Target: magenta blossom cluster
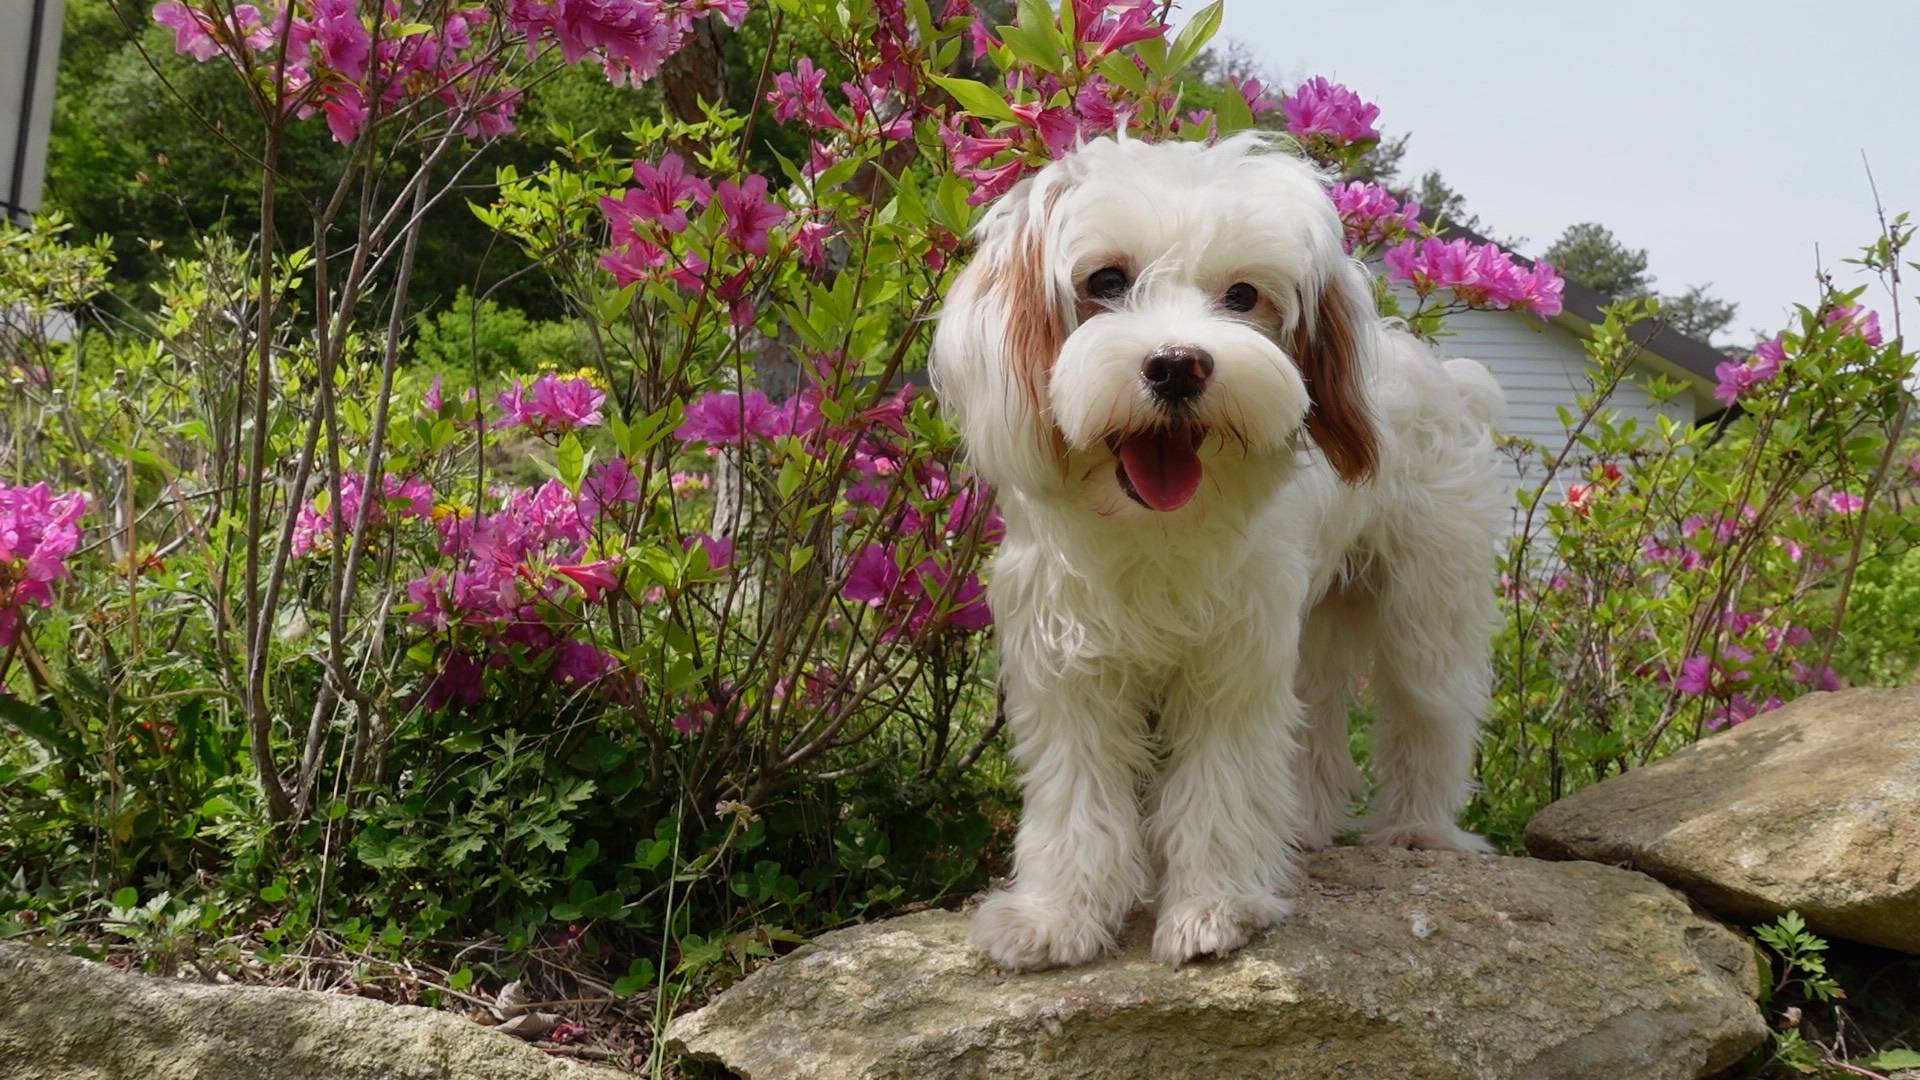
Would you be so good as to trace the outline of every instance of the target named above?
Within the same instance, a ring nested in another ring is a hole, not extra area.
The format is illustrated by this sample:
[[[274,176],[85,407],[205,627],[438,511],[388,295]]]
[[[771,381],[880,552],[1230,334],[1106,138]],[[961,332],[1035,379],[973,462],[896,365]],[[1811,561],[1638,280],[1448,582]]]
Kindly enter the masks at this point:
[[[495,400],[503,414],[502,425],[523,427],[537,435],[561,435],[578,428],[598,426],[603,423],[602,407],[607,394],[584,376],[564,376],[552,372],[541,375],[526,387],[518,377]]]
[[[1350,253],[1357,247],[1390,244],[1406,239],[1419,228],[1420,204],[1410,199],[1403,203],[1385,188],[1377,184],[1355,181],[1334,184],[1330,193],[1343,224],[1346,250]]]
[[[684,45],[698,16],[711,12],[731,27],[741,24],[749,10],[748,0],[698,0],[684,3],[671,0],[510,0],[507,11],[507,24],[526,35],[530,50],[545,40],[553,40],[570,66],[590,56],[600,59],[609,80],[615,85],[638,84],[654,77],[663,63]]]
[[[1837,307],[1826,315],[1825,322],[1829,325],[1841,325],[1843,333],[1863,337],[1868,345],[1878,348],[1884,341],[1878,313],[1856,304],[1848,304]]]
[[[300,118],[324,114],[336,141],[355,142],[375,117],[391,115],[419,100],[434,100],[456,112],[467,136],[493,138],[511,131],[522,91],[500,85],[499,42],[477,39],[476,31],[494,19],[487,5],[445,6],[418,0],[385,0],[368,15],[361,0],[292,0],[282,9],[237,5],[229,9],[211,0],[165,0],[152,10],[155,21],[174,30],[177,49],[203,62],[223,54],[245,74],[280,72],[279,101]],[[698,18],[709,13],[736,27],[748,14],[748,0],[509,0],[502,30],[524,38],[530,52],[551,41],[569,64],[596,56],[616,84],[651,79],[665,60],[682,47]],[[285,61],[277,60],[283,37]]]
[[[910,464],[898,441],[906,434],[904,419],[911,397],[910,386],[856,415],[845,426],[827,422],[820,409],[822,390],[813,385],[783,402],[773,402],[761,390],[709,392],[690,403],[676,437],[690,444],[706,444],[710,451],[791,436],[849,444],[852,468],[841,496],[849,508],[845,516],[849,528],[859,528],[863,512],[883,514],[875,523],[887,542],[867,544],[853,556],[842,597],[881,611],[887,637],[906,635],[915,639],[943,630],[978,631],[991,623],[978,575],[968,574],[954,582],[939,560],[930,556],[914,559],[902,552],[907,545],[926,551],[950,550],[975,528],[984,542],[996,542],[1005,529],[984,488],[970,478],[956,478],[931,463]]]
[[[435,491],[428,482],[417,477],[403,478],[388,472],[383,479],[382,497],[367,509],[369,530],[378,529],[392,519],[425,521],[432,517],[435,504]],[[324,492],[303,505],[296,518],[292,541],[292,554],[303,558],[315,550],[330,547],[332,537],[331,498]],[[363,480],[359,474],[349,473],[341,478],[339,505],[341,519],[348,535],[354,531],[363,500]]]
[[[1383,258],[1391,278],[1408,283],[1423,297],[1437,289],[1447,289],[1468,306],[1508,310],[1530,311],[1544,319],[1559,315],[1563,309],[1564,278],[1550,265],[1542,262],[1524,268],[1512,255],[1495,244],[1429,237],[1422,239],[1408,239],[1388,250]]]
[[[887,627],[883,634],[890,638],[905,635],[917,638],[946,627],[969,632],[985,630],[993,621],[985,600],[984,588],[974,574],[957,581],[931,556],[903,570],[892,548],[875,542],[856,553],[841,595],[848,600],[885,612]]]
[[[1759,345],[1746,361],[1726,361],[1717,365],[1715,371],[1717,382],[1714,392],[1716,398],[1730,407],[1756,388],[1772,381],[1781,371],[1787,360],[1784,335],[1777,336]]]
[[[175,30],[177,50],[204,61],[223,54],[243,72],[274,71],[280,38],[285,35],[285,56],[280,101],[302,119],[323,113],[336,140],[344,144],[356,140],[374,114],[388,115],[421,98],[431,98],[459,113],[466,135],[491,138],[510,132],[520,93],[494,85],[500,67],[473,32],[492,18],[486,6],[433,9],[430,24],[427,5],[385,0],[373,18],[363,14],[359,0],[294,0],[283,9],[236,5],[230,15],[217,3],[169,0],[154,7],[154,20]]]
[[[12,647],[18,639],[24,626],[23,605],[52,606],[52,583],[72,575],[66,561],[80,544],[81,532],[78,523],[87,510],[87,497],[78,490],[55,495],[45,482],[27,486],[0,485],[0,646]]]
[[[623,286],[648,279],[669,279],[691,292],[702,288],[712,260],[721,259],[720,238],[743,256],[767,256],[774,228],[786,221],[786,210],[770,196],[767,178],[753,173],[713,185],[688,171],[679,155],[668,153],[657,164],[635,161],[632,172],[637,186],[600,200],[601,209],[611,228],[612,247],[600,262]],[[751,264],[735,272],[718,276],[712,283],[713,295],[730,304],[735,326],[752,322],[752,310],[745,295]],[[710,203],[721,208],[719,233],[704,247],[674,241]]]
[[[1281,106],[1287,118],[1287,132],[1304,139],[1320,138],[1339,144],[1369,143],[1379,140],[1380,132],[1376,126],[1380,109],[1345,86],[1331,82],[1323,77],[1315,77],[1303,83],[1284,99]]]
[[[441,554],[457,560],[452,573],[436,568],[408,583],[409,620],[448,642],[423,700],[430,709],[453,703],[472,705],[481,699],[486,671],[509,665],[515,655],[547,658],[557,683],[591,683],[610,677],[622,665],[596,646],[576,640],[567,631],[574,603],[599,604],[620,585],[613,559],[590,557],[594,517],[628,492],[607,492],[576,497],[556,479],[537,488],[511,491],[495,513],[454,513],[437,516]]]
[[[1817,640],[1806,626],[1774,624],[1758,612],[1723,611],[1719,623],[1727,638],[1712,655],[1698,654],[1686,658],[1673,673],[1661,673],[1662,681],[1670,680],[1675,690],[1684,695],[1705,698],[1712,703],[1704,724],[1708,730],[1721,730],[1783,705],[1782,694],[1754,689],[1770,672],[1785,670],[1789,683],[1775,683],[1792,694],[1806,690],[1830,691],[1840,689],[1844,684],[1832,667],[1818,667],[1788,658],[1793,650],[1810,648]]]
[[[803,435],[819,427],[820,419],[816,399],[799,394],[777,405],[762,391],[753,388],[744,395],[732,392],[708,392],[687,405],[682,424],[674,434],[684,442],[703,443],[718,447],[741,444],[752,439],[769,439],[783,435]]]
[[[1143,121],[1125,89],[1095,69],[1115,52],[1143,41],[1163,39],[1167,31],[1156,0],[1072,0],[1071,79],[1014,59],[1005,81],[1029,100],[1009,105],[1014,121],[991,129],[978,118],[953,113],[943,122],[941,134],[957,173],[976,185],[968,200],[975,206],[997,198],[1040,164],[1062,156],[1087,139],[1138,127]],[[972,25],[976,59],[998,43],[978,16]],[[1169,93],[1158,102],[1163,109],[1172,110],[1176,99]],[[1250,90],[1257,100],[1260,88],[1254,81]],[[1210,116],[1192,122],[1211,123]]]

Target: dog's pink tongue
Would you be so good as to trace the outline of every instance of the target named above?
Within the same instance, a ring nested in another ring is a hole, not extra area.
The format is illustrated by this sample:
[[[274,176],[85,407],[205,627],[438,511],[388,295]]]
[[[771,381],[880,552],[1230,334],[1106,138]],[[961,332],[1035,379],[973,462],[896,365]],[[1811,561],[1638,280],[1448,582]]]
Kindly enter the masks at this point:
[[[1142,501],[1155,510],[1163,512],[1177,510],[1192,498],[1201,483],[1203,470],[1191,433],[1177,429],[1153,431],[1132,436],[1119,446],[1120,462],[1131,485]]]

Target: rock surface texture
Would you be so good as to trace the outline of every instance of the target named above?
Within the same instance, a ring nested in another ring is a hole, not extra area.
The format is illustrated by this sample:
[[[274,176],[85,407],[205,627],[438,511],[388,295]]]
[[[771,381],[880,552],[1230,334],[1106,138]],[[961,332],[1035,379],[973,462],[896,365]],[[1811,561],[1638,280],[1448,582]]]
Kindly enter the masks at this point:
[[[1689,894],[1704,906],[1741,921],[1762,922],[1793,908],[1819,933],[1920,954],[1920,687],[1899,690],[1858,690],[1809,695],[1645,767],[1591,786],[1543,810],[1528,826],[1525,845],[1542,858],[1591,860],[1636,868]]]
[[[1752,950],[1732,932],[1694,913],[1684,899],[1644,876],[1601,865],[1347,847],[1314,855],[1295,916],[1233,957],[1170,971],[1147,958],[1148,925],[1137,918],[1122,955],[1085,967],[1021,975],[1001,974],[969,949],[964,915],[933,911],[829,934],[764,969],[668,1029],[669,1048],[723,1064],[749,1080],[784,1078],[1086,1078],[1486,1078],[1701,1077],[1727,1068],[1764,1039]]]
[[[338,995],[272,988],[205,985],[134,975],[49,950],[0,943],[0,1076],[15,1080],[431,1080],[613,1080],[626,1074],[552,1058],[529,1046],[451,1014]]]

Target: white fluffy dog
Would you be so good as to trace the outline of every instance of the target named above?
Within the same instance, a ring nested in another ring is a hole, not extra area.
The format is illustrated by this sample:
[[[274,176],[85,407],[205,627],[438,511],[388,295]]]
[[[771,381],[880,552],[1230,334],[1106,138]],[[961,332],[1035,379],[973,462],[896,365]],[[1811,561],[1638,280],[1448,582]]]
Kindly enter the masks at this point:
[[[1298,850],[1328,846],[1365,788],[1348,750],[1347,693],[1367,673],[1379,705],[1372,735],[1379,782],[1367,826],[1370,843],[1483,852],[1488,846],[1454,822],[1468,797],[1476,728],[1489,698],[1494,552],[1504,505],[1492,475],[1491,425],[1504,404],[1496,383],[1473,361],[1443,361],[1377,316],[1368,275],[1342,251],[1342,226],[1315,169],[1251,136],[1211,146],[1096,140],[1015,187],[985,215],[975,258],[954,284],[934,342],[933,381],[981,473],[997,487],[1008,529],[990,576],[1006,708],[1025,795],[1011,886],[990,896],[974,917],[973,942],[1004,968],[1084,963],[1113,947],[1122,922],[1141,901],[1156,900],[1155,956],[1167,965],[1233,950],[1289,912]]]

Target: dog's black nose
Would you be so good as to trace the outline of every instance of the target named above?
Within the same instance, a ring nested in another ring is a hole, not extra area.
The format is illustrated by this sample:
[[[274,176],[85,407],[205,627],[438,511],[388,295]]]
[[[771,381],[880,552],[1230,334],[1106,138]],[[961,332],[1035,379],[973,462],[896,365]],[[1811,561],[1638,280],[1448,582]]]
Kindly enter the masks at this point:
[[[1206,350],[1193,345],[1166,345],[1158,348],[1149,355],[1142,367],[1143,378],[1154,397],[1166,404],[1184,404],[1202,394],[1214,370],[1214,360]]]

